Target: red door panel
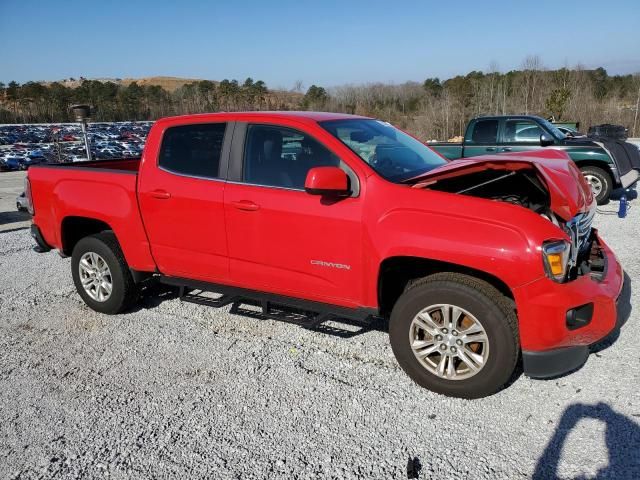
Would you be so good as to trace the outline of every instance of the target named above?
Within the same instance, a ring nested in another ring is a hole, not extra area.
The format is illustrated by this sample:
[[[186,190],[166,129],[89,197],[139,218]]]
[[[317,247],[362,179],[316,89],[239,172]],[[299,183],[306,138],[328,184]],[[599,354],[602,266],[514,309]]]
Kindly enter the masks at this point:
[[[224,281],[228,279],[228,264],[223,199],[225,182],[219,180],[194,178],[178,175],[158,169],[148,169],[142,179],[139,195],[144,224],[151,244],[151,251],[161,273],[166,275],[186,277],[208,281]]]
[[[228,183],[225,192],[225,209],[231,278],[233,282],[248,288],[351,306],[357,306],[362,296],[362,253],[361,203],[358,198],[349,198],[331,202],[320,196],[308,194],[304,191]]]

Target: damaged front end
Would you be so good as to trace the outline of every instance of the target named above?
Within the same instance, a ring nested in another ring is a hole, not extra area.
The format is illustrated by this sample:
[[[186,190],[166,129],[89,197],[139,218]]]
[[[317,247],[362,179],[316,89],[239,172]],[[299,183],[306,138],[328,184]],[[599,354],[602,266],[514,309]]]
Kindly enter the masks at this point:
[[[577,167],[562,152],[546,151],[548,152],[523,155],[504,155],[471,159],[449,164],[410,181],[413,188],[423,188],[507,203],[529,209],[552,223],[569,237],[552,239],[541,246],[547,275],[556,282],[564,283],[586,274],[596,277],[604,274],[606,269],[603,253],[592,225],[595,214],[595,200],[591,191]]]

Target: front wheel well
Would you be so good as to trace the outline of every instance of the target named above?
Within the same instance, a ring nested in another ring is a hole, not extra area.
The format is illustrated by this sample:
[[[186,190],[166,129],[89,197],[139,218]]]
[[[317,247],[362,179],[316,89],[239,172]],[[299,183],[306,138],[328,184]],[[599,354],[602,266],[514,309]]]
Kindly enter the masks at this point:
[[[61,239],[62,253],[67,256],[71,255],[75,246],[82,238],[102,232],[112,230],[112,228],[105,222],[93,218],[72,216],[63,218],[61,226]]]
[[[513,293],[506,283],[494,275],[462,265],[419,257],[399,256],[385,259],[380,266],[378,281],[378,307],[381,315],[388,316],[397,300],[404,291],[410,281],[437,273],[448,272],[465,274],[487,282],[508,298],[514,300]]]

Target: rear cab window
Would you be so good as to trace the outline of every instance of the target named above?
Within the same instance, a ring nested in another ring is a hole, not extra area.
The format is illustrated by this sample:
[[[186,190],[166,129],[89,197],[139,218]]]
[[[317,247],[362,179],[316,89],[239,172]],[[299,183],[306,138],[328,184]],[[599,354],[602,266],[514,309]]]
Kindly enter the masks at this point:
[[[476,120],[467,133],[466,132],[465,143],[489,145],[496,145],[498,140],[499,120],[497,119],[486,119],[482,120]]]
[[[209,123],[205,124],[193,124],[170,127],[164,132],[157,165],[162,169],[175,174],[202,178],[213,179],[220,177],[220,160],[226,127],[226,123]]]

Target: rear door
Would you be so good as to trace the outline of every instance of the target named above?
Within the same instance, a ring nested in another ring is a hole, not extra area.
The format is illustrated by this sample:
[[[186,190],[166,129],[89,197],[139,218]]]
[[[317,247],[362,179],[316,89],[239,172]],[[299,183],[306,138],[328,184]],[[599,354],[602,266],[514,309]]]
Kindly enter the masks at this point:
[[[171,126],[163,132],[160,148],[156,158],[145,158],[144,162],[155,162],[155,167],[146,166],[140,176],[139,201],[144,223],[151,245],[151,251],[161,273],[171,276],[185,277],[209,281],[224,281],[228,279],[228,263],[223,200],[227,162],[233,124],[222,123],[201,123]]]
[[[473,121],[467,130],[464,141],[464,157],[470,157],[482,155],[493,154],[497,152],[499,147],[498,142],[498,138],[500,123],[499,119],[491,118],[481,119]]]
[[[302,130],[280,125],[248,124],[243,135],[234,134],[233,151],[230,170],[230,180],[225,191],[225,207],[231,278],[234,283],[247,288],[346,306],[356,306],[362,297],[362,198],[357,195],[337,200],[304,192],[304,183],[308,169],[317,166],[341,166],[357,182],[354,172],[324,145]],[[235,174],[237,181],[230,181]]]

